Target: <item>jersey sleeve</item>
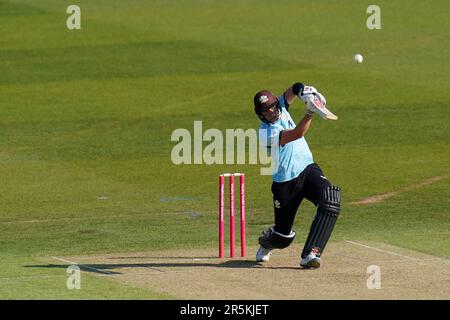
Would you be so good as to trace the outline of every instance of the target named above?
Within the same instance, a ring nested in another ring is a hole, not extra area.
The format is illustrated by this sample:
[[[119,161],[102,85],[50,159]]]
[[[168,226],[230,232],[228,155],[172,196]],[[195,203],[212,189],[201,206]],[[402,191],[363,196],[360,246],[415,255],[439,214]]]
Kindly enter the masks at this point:
[[[287,110],[289,109],[289,105],[286,100],[284,96],[284,94],[282,94],[282,95],[278,97],[279,104],[281,108],[281,109],[285,109]]]

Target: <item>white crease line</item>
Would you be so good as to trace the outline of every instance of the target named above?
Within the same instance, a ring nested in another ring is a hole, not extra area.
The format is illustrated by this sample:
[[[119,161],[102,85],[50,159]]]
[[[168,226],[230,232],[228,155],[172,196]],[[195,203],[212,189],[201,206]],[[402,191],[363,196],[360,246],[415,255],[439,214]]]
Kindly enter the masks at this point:
[[[80,264],[76,262],[69,261],[61,258],[55,257],[52,256],[51,258],[55,260],[57,260],[63,262],[68,263],[72,265],[77,265],[84,268],[95,271],[96,272],[106,275],[114,275],[114,273],[107,271],[103,271],[86,265]]]
[[[52,219],[46,219],[24,220],[4,221],[0,221],[0,225],[19,224],[48,223],[70,222],[77,221],[86,221],[94,219],[94,220],[124,218],[139,218],[152,217],[154,213],[144,213],[146,214],[124,215],[116,215],[93,217],[80,217]],[[186,211],[158,211],[162,214],[185,215],[190,212]],[[265,212],[265,209],[254,209],[252,212],[258,213],[259,212]]]
[[[368,204],[379,203],[390,198],[406,192],[412,191],[412,190],[421,188],[426,187],[434,183],[450,177],[450,174],[446,174],[444,175],[438,176],[430,178],[406,187],[404,187],[398,190],[378,195],[371,196],[367,198],[360,200],[351,202],[350,204]]]
[[[63,275],[54,275],[56,276],[48,275],[43,275],[39,276],[27,276],[9,277],[4,277],[0,278],[0,282],[5,281],[20,281],[38,279],[42,279],[57,278],[66,277]]]
[[[95,220],[107,219],[124,218],[130,218],[151,217],[152,214],[145,213],[147,214],[125,215],[113,215],[109,216],[89,217],[90,218],[85,217],[81,217],[53,219],[41,219],[27,220],[5,221],[0,221],[0,224],[20,224],[46,223],[70,222],[77,221],[85,221],[94,219]],[[188,212],[184,211],[168,211],[166,212],[164,211],[160,213],[179,215],[184,215]]]
[[[414,260],[422,260],[420,259],[411,257],[403,255],[390,251],[377,248],[369,246],[359,243],[347,240],[344,241],[352,244],[360,246],[370,249],[386,253],[393,255],[402,257],[407,259]]]

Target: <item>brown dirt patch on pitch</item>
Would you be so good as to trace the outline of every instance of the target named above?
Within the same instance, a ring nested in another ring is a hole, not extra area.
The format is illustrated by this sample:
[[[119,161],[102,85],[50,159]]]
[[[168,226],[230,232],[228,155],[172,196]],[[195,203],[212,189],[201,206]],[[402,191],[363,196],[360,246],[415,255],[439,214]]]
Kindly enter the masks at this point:
[[[216,259],[217,250],[178,250],[112,254],[92,256],[65,257],[65,259],[87,266],[86,272],[93,273],[93,269],[103,272],[98,274],[135,287],[146,288],[182,299],[309,299],[450,299],[450,260],[383,244],[363,242],[369,246],[385,251],[379,251],[345,242],[329,244],[322,258],[322,267],[316,270],[304,270],[299,267],[299,259],[300,245],[294,245],[283,250],[275,250],[269,262],[264,264],[255,263],[254,257],[257,247],[249,247],[247,251],[251,254],[248,258],[224,259]],[[367,289],[368,269],[371,265],[379,265],[381,272],[381,289]]]

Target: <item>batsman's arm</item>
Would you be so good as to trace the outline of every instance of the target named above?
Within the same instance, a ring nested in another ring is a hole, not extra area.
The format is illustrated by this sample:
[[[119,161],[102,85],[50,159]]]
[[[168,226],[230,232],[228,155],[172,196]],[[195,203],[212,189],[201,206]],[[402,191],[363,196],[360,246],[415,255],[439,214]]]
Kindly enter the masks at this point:
[[[292,105],[297,98],[298,98],[300,93],[303,91],[304,85],[301,83],[297,82],[287,89],[284,93],[284,97],[286,101],[289,105]]]
[[[294,129],[286,130],[282,131],[280,134],[280,145],[284,145],[285,144],[303,137],[305,135],[309,128],[312,120],[312,113],[308,112],[307,113],[297,125]]]

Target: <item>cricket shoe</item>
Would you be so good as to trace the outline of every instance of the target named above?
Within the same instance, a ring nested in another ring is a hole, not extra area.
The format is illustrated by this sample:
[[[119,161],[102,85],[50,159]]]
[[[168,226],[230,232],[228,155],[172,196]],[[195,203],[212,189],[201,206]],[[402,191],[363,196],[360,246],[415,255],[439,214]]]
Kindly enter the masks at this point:
[[[316,269],[320,267],[320,258],[316,255],[318,251],[314,248],[306,257],[301,259],[300,264],[301,267],[308,269],[312,268]]]
[[[259,262],[268,262],[270,258],[271,253],[271,249],[267,249],[261,246],[260,247],[256,254],[256,261]]]

